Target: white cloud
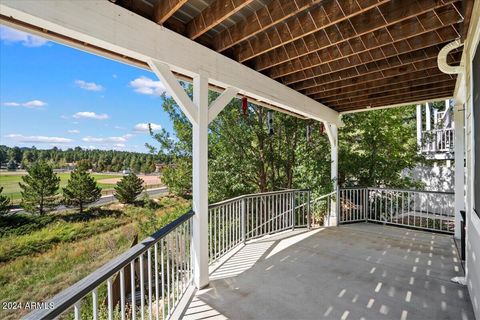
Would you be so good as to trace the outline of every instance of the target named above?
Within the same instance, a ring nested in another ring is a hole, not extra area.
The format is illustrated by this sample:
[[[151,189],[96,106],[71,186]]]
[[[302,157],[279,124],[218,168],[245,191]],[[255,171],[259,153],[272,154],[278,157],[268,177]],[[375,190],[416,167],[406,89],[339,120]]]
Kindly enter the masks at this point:
[[[39,47],[44,45],[48,43],[46,39],[26,33],[22,31],[17,30],[4,26],[0,26],[0,40],[1,40],[7,43],[12,43],[21,42],[23,46],[28,47]]]
[[[142,133],[149,132],[149,124],[147,123],[139,123],[134,126],[134,132]],[[156,131],[161,130],[162,127],[158,124],[152,123],[150,123],[150,125],[153,131]]]
[[[65,138],[61,137],[41,136],[25,136],[21,134],[9,134],[4,137],[9,138],[18,142],[31,143],[58,143],[62,144],[65,143],[69,143],[73,141],[72,139]]]
[[[79,119],[83,118],[100,120],[104,120],[109,118],[109,115],[107,114],[98,114],[94,112],[86,111],[82,112],[78,112],[73,115],[74,118]]]
[[[81,132],[79,130],[75,129],[71,130],[66,131],[71,134],[78,134]]]
[[[75,84],[79,87],[86,90],[91,91],[101,91],[105,88],[102,85],[94,83],[95,82],[87,82],[83,80],[75,80]]]
[[[155,81],[147,77],[142,76],[142,77],[135,79],[134,80],[130,82],[130,86],[134,89],[135,92],[148,95],[152,95],[159,96],[166,92],[166,88],[165,87],[161,81]]]
[[[112,143],[121,144],[127,141],[129,141],[127,140],[133,136],[129,134],[126,135],[121,136],[101,137],[95,137],[89,136],[82,138],[82,141],[86,142],[95,143],[105,143],[107,142]]]
[[[119,143],[112,145],[117,148],[125,148],[126,146],[126,145],[122,143]]]
[[[39,100],[30,100],[32,101],[22,102],[24,103],[16,102],[6,102],[2,104],[5,106],[21,106],[29,108],[40,108],[46,105],[47,105],[47,103],[43,101]]]

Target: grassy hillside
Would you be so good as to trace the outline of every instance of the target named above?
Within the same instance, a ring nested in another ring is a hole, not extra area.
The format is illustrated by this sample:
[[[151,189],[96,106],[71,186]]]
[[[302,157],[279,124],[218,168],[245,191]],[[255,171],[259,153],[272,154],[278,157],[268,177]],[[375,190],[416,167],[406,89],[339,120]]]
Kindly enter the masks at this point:
[[[0,221],[0,289],[0,303],[7,301],[45,301],[63,289],[73,284],[130,247],[135,235],[142,239],[159,227],[165,225],[187,211],[191,205],[189,201],[174,197],[163,197],[146,207],[128,206],[117,204],[91,209],[85,214],[80,215],[74,212],[41,217],[21,214],[17,218],[5,217]],[[16,319],[25,314],[25,310],[0,310],[0,319]]]

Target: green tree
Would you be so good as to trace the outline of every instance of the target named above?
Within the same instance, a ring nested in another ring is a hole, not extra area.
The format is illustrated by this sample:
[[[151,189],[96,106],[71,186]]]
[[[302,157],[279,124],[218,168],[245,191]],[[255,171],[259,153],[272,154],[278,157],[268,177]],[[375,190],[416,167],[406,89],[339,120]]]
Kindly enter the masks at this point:
[[[56,206],[58,202],[57,192],[59,188],[60,178],[53,171],[51,166],[44,162],[37,162],[27,168],[27,175],[22,176],[22,183],[19,183],[22,197],[21,206],[27,211],[34,213],[38,213],[42,215]]]
[[[10,198],[7,196],[2,194],[3,190],[3,187],[0,187],[0,215],[4,215],[8,213],[9,212]]]
[[[88,204],[93,203],[99,200],[101,196],[101,188],[97,184],[94,178],[86,171],[81,169],[77,169],[72,172],[69,180],[66,186],[63,190],[64,201],[67,206],[78,207],[82,214],[85,205]]]
[[[412,168],[418,163],[424,160],[417,152],[415,111],[414,106],[405,106],[407,107],[392,108],[344,115],[342,119],[345,125],[340,131],[339,141],[340,145],[339,160],[339,185],[353,186],[351,185],[382,187],[400,187],[405,188],[418,186],[418,182],[401,175],[404,169]]]
[[[119,181],[115,187],[115,195],[114,193],[115,198],[119,200],[119,202],[123,203],[127,203],[129,204],[134,203],[137,197],[144,189],[143,184],[143,180],[139,178],[133,173],[125,176]]]

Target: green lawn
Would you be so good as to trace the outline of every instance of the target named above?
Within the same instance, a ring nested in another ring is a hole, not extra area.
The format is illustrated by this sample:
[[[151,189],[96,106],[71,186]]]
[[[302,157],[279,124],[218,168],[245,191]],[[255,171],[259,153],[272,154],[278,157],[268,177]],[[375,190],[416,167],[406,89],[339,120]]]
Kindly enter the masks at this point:
[[[0,175],[0,186],[4,188],[3,193],[8,196],[13,200],[17,200],[21,198],[19,182],[21,182],[22,173],[15,174],[2,172]],[[97,180],[122,177],[122,175],[99,174],[93,173],[92,176]],[[58,176],[61,178],[60,187],[64,187],[67,183],[71,173],[58,173]],[[99,183],[99,186],[104,190],[113,189],[115,185],[111,184],[105,184]]]

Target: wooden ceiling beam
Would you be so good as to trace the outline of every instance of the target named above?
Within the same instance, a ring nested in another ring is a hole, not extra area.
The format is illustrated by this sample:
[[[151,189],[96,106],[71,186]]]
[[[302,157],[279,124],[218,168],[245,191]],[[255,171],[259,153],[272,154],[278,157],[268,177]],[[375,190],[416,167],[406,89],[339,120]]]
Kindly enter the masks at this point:
[[[353,54],[379,47],[393,42],[405,40],[411,37],[449,25],[458,23],[462,18],[454,5],[450,4],[445,6],[435,8],[426,12],[421,12],[418,16],[400,17],[390,23],[385,22],[380,25],[375,25],[367,29],[361,34],[348,37],[337,36],[331,42],[324,32],[319,32],[270,51],[255,58],[250,63],[257,71],[261,71],[278,66],[280,70],[267,72],[276,77],[315,66],[327,62]]]
[[[439,70],[437,66],[435,66],[429,69],[425,69],[402,75],[398,76],[394,78],[379,79],[367,82],[357,84],[342,88],[335,88],[313,95],[312,98],[319,100],[334,96],[340,96],[354,94],[358,92],[363,92],[371,88],[379,87],[383,87],[394,83],[399,85],[405,82],[420,80],[426,78],[436,77],[440,77],[445,75]],[[448,76],[452,77],[451,75]]]
[[[369,10],[354,9],[352,2],[349,14],[338,14],[334,21],[330,20],[325,12],[334,12],[340,10],[334,6],[321,11],[311,10],[305,14],[297,16],[246,41],[234,48],[234,57],[237,61],[244,62],[293,42],[296,44],[295,49],[308,53],[310,48],[317,48],[328,41],[329,45],[358,36],[389,25],[394,24],[401,20],[414,17],[422,13],[426,13],[438,7],[445,6],[444,2],[454,2],[459,0],[404,0],[400,1],[383,1],[381,5],[373,7]],[[394,8],[390,8],[393,3]]]
[[[418,79],[406,81],[397,81],[397,79],[388,81],[389,84],[382,86],[377,87],[375,86],[369,86],[369,89],[354,92],[350,90],[339,95],[334,96],[330,95],[330,96],[323,97],[319,95],[313,97],[314,99],[324,101],[326,105],[335,101],[340,102],[351,102],[362,97],[366,95],[370,95],[397,89],[403,89],[421,85],[429,85],[441,83],[450,81],[456,79],[451,75],[444,74],[442,75],[438,75],[434,77],[430,76]]]
[[[334,106],[329,106],[338,112],[344,112],[363,109],[376,108],[388,106],[393,105],[403,104],[406,106],[412,103],[420,101],[425,101],[442,98],[451,97],[453,96],[453,88],[452,90],[438,91],[437,92],[421,93],[417,95],[406,94],[406,95],[393,99],[389,98],[383,99],[373,100],[366,103]]]
[[[391,79],[410,73],[423,70],[431,69],[437,67],[437,62],[436,58],[432,58],[426,60],[414,62],[406,65],[403,65],[381,71],[377,71],[367,75],[344,79],[304,90],[302,93],[311,96],[330,90],[349,87],[364,83],[380,80]],[[453,55],[453,58],[449,55],[448,63],[460,63],[461,53],[457,53]],[[348,92],[345,88],[343,92]]]
[[[200,36],[212,28],[219,24],[233,15],[246,6],[253,2],[255,0],[215,0],[211,5],[206,8],[198,15],[189,22],[186,27],[187,36],[193,40]]]
[[[276,24],[281,22],[323,1],[321,0],[272,0],[270,3],[253,13],[244,20],[222,31],[214,37],[213,41],[215,50],[219,52],[224,51],[253,36],[268,29]]]
[[[360,16],[365,12],[376,13],[376,19],[380,18],[380,13],[378,10],[378,5],[388,3],[390,0],[372,0],[366,1],[369,5],[363,8],[358,4],[365,1],[346,1],[326,0],[321,2],[316,6],[280,23],[264,32],[258,34],[254,37],[248,39],[233,48],[233,55],[234,59],[240,62],[244,62],[283,45],[325,29],[333,30],[336,36],[343,32],[351,33],[355,32],[349,19]],[[367,23],[366,20],[360,23]]]
[[[342,80],[355,78],[369,75],[388,70],[396,67],[407,66],[413,63],[428,60],[432,60],[436,59],[441,48],[440,46],[435,46],[424,49],[417,50],[413,52],[393,57],[372,62],[358,66],[332,73],[326,74],[320,76],[296,83],[290,87],[296,90],[307,90],[316,87],[320,85],[324,85]]]
[[[321,53],[322,61],[318,60],[313,61],[307,56],[292,60],[291,62],[277,66],[269,70],[266,74],[274,78],[278,78],[282,77],[283,82],[289,84],[314,77],[320,74],[335,72],[354,66],[407,53],[454,40],[459,36],[459,24],[456,25],[443,27],[432,32],[426,32],[416,36],[391,43],[370,46],[365,43],[365,48],[359,48],[358,52],[354,47],[348,54],[342,55],[331,55],[332,51],[325,51]]]
[[[423,93],[424,92],[449,90],[454,88],[456,80],[455,79],[446,81],[440,81],[434,82],[430,84],[416,85],[404,88],[397,88],[390,90],[377,92],[375,93],[363,95],[355,98],[349,99],[342,99],[325,101],[323,100],[319,100],[323,103],[327,105],[339,105],[357,103],[366,103],[370,100],[378,99],[383,98],[394,98],[399,95]]]
[[[185,4],[189,0],[158,0],[158,1],[154,8],[154,21],[159,24],[164,24],[166,20],[170,18],[173,14]]]

